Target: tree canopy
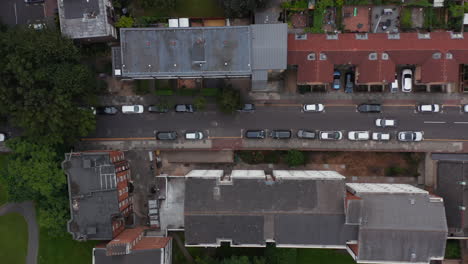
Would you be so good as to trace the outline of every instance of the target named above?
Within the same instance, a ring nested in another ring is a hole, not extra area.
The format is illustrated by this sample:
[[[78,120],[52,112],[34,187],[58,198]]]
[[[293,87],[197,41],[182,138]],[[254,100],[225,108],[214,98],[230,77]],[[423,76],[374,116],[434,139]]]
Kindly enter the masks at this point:
[[[256,8],[264,6],[269,0],[221,0],[227,17],[244,17],[248,16],[250,12],[254,12]]]
[[[78,106],[89,105],[96,90],[95,80],[90,70],[84,65],[80,64],[80,57],[78,49],[74,46],[72,41],[61,36],[60,31],[46,30],[37,30],[26,28],[15,28],[0,32],[0,56],[2,60],[0,68],[0,113],[11,117],[14,124],[24,129],[25,136],[44,142],[52,144],[71,143],[80,137],[86,136],[95,126],[95,120],[91,111],[84,111]]]

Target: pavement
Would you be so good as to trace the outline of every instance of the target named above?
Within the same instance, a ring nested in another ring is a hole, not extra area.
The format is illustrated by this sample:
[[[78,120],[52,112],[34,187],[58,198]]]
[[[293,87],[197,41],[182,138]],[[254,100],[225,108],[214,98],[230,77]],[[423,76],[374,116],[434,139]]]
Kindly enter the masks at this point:
[[[25,219],[28,225],[28,247],[26,259],[26,264],[36,264],[37,260],[39,241],[39,234],[38,225],[36,221],[36,215],[33,201],[26,201],[28,202],[16,203],[8,203],[0,207],[0,216],[5,215],[11,213],[18,213],[22,215]]]

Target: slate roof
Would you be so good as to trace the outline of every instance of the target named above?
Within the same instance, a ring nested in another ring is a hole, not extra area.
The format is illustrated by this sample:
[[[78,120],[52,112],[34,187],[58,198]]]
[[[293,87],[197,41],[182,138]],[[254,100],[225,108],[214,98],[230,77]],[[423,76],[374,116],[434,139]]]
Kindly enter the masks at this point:
[[[357,66],[357,83],[390,83],[394,80],[395,72],[395,66],[399,64],[415,64],[421,66],[421,83],[442,83],[458,81],[458,65],[468,62],[468,33],[462,38],[452,38],[451,32],[432,32],[429,39],[421,39],[417,33],[399,33],[398,39],[389,39],[390,35],[385,33],[379,34],[368,34],[365,40],[356,39],[356,34],[346,33],[337,35],[337,39],[327,39],[327,34],[307,34],[305,40],[296,38],[295,34],[288,34],[288,65],[298,65],[298,83],[331,83],[333,79],[333,66],[339,64],[352,64]],[[312,53],[316,55],[316,60],[308,60],[307,56]],[[327,56],[326,60],[319,60],[320,53]],[[369,54],[376,54],[375,60],[369,60]],[[439,58],[432,58],[435,53],[441,54]]]
[[[438,198],[432,199],[428,193],[361,193],[356,195],[362,199],[362,206],[354,206],[348,210],[360,210],[357,262],[364,261],[373,263],[386,262],[406,262],[429,263],[432,258],[443,258],[445,251],[445,246],[447,235],[447,227],[443,203]]]
[[[91,152],[74,155],[67,154],[66,159],[62,165],[68,177],[71,219],[68,224],[68,230],[73,235],[74,239],[78,239],[84,236],[88,239],[93,240],[109,240],[113,238],[112,221],[112,217],[119,215],[119,211],[117,187],[115,172],[115,166],[111,163],[108,153]]]
[[[220,182],[218,178],[204,178],[190,177],[186,178],[185,199],[185,232],[186,244],[218,244],[217,239],[223,239],[232,240],[233,244],[265,245],[266,240],[275,240],[278,246],[290,244],[314,246],[319,245],[324,245],[332,247],[343,247],[347,239],[355,238],[356,233],[353,227],[349,228],[344,228],[344,183],[343,178],[323,179],[301,176],[288,178],[279,174],[275,181],[257,177],[233,177],[231,182]],[[326,177],[325,173],[319,176]]]

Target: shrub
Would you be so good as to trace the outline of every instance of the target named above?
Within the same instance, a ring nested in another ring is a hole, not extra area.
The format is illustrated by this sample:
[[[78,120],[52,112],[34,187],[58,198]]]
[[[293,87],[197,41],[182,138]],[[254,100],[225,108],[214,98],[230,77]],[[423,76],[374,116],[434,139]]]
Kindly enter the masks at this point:
[[[156,89],[155,94],[155,95],[162,96],[169,96],[173,95],[173,90],[167,89]]]
[[[115,23],[115,27],[120,28],[129,28],[133,27],[134,23],[134,19],[131,17],[125,16],[121,16],[117,22]]]
[[[205,88],[201,89],[201,95],[204,96],[217,96],[218,93],[218,89],[216,88]]]
[[[287,163],[289,167],[295,167],[306,164],[305,163],[305,156],[303,152],[296,150],[289,150],[286,155],[286,163]]]

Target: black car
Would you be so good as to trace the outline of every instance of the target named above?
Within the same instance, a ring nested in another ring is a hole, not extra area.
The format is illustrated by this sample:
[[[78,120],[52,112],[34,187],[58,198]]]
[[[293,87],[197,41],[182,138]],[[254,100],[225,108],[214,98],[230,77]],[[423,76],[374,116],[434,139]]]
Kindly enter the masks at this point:
[[[350,72],[345,74],[345,92],[347,93],[351,93],[353,92],[354,84],[354,73]]]
[[[148,112],[153,113],[166,113],[170,110],[166,107],[164,107],[156,105],[151,105],[149,106],[148,107]]]
[[[360,104],[359,106],[358,104],[357,110],[362,113],[380,113],[382,110],[382,108],[380,104]]]
[[[96,110],[96,114],[105,115],[114,115],[118,113],[118,109],[116,107],[112,106],[104,106],[100,107],[97,107]]]
[[[249,139],[264,139],[265,137],[265,130],[247,130],[245,134],[245,137]]]
[[[156,133],[156,139],[159,140],[173,140],[177,139],[177,133],[174,131],[161,131]]]
[[[28,4],[38,3],[42,3],[45,1],[43,0],[24,0],[24,2]]]
[[[270,137],[276,139],[287,139],[291,138],[291,134],[292,134],[290,130],[274,130],[270,132]]]
[[[193,105],[189,104],[179,104],[175,105],[175,111],[181,113],[193,113],[194,111]]]
[[[305,130],[302,129],[297,131],[297,136],[298,138],[309,139],[315,139],[317,135],[315,131]]]
[[[237,111],[241,112],[254,112],[255,110],[255,106],[254,104],[246,103],[248,104],[244,104],[242,108]]]

